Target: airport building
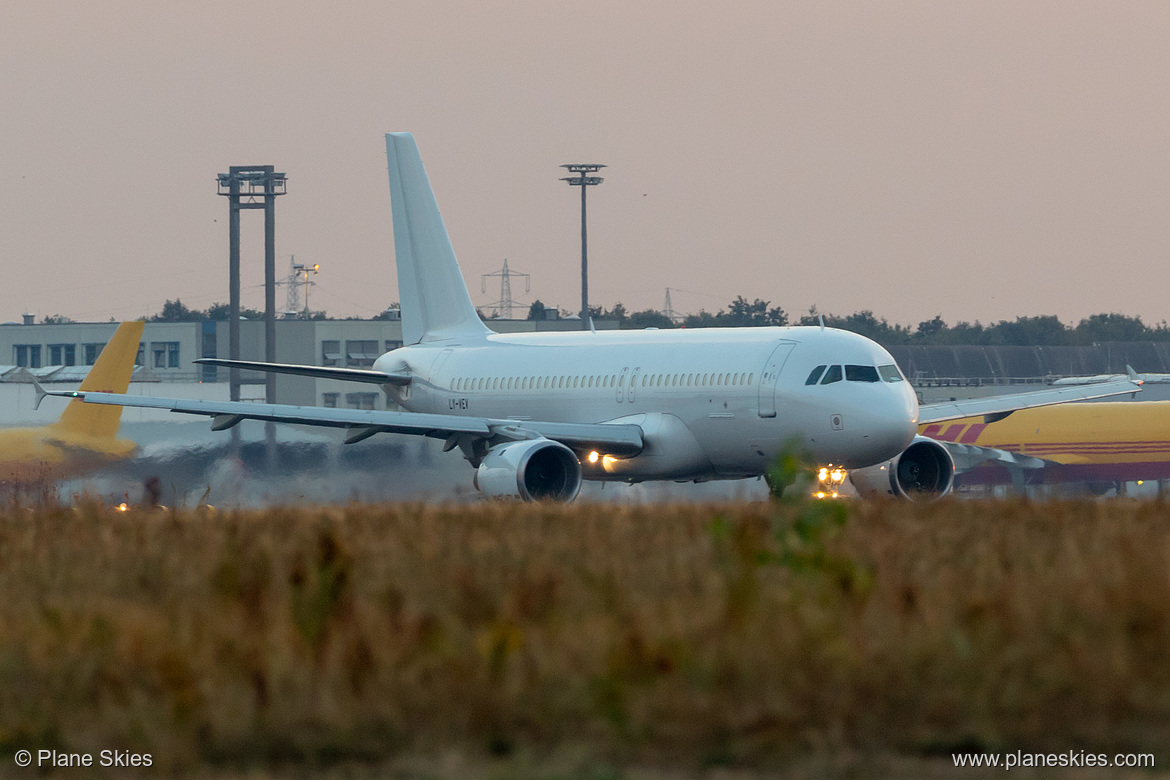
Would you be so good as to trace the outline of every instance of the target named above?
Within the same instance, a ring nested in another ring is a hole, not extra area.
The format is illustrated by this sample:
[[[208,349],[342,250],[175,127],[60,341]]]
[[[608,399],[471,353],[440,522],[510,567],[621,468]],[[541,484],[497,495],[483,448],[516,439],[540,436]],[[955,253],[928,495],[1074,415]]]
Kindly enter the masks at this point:
[[[0,414],[0,426],[33,422],[20,409],[32,410],[28,374],[42,383],[80,383],[119,323],[100,323],[28,324],[12,323],[0,324],[0,386],[23,385],[30,399],[26,404],[19,387],[0,394],[12,412]],[[228,369],[193,364],[198,357],[229,357],[229,322],[205,320],[189,322],[147,322],[140,343],[131,393],[215,400],[228,400]],[[315,320],[283,319],[276,321],[276,362],[328,366],[368,368],[382,354],[403,345],[401,320]],[[387,409],[387,397],[373,386],[335,380],[283,375],[277,376],[277,402],[286,404],[367,409]],[[487,320],[486,325],[500,333],[579,330],[579,318],[538,320]],[[240,359],[257,361],[265,360],[264,320],[245,320],[240,323]],[[243,371],[241,397],[245,400],[264,400],[265,373]],[[616,329],[617,322],[595,322],[596,329]]]
[[[921,403],[927,403],[1038,389],[1060,378],[1124,373],[1128,364],[1140,373],[1170,375],[1170,344],[1151,342],[1112,342],[1086,346],[895,346],[887,347],[917,391]],[[18,396],[9,397],[17,388],[0,392],[10,412],[0,414],[0,426],[31,422],[21,410],[33,406],[28,373],[43,383],[79,383],[119,323],[0,324],[0,386],[24,385]],[[146,322],[138,356],[131,393],[213,400],[228,400],[227,369],[193,364],[196,357],[228,357],[228,322],[207,320],[187,322]],[[281,320],[277,322],[277,362],[327,366],[369,367],[379,355],[403,345],[401,320]],[[337,380],[281,375],[277,377],[277,402],[286,404],[365,409],[387,409],[387,396],[371,386]],[[579,319],[487,320],[488,327],[504,333],[579,329]],[[246,320],[240,323],[241,360],[264,360],[264,321]],[[264,373],[241,371],[243,400],[264,400]],[[1170,383],[1147,381],[1141,400],[1170,399]],[[615,329],[617,322],[596,322],[597,329]],[[145,419],[161,413],[141,412]]]

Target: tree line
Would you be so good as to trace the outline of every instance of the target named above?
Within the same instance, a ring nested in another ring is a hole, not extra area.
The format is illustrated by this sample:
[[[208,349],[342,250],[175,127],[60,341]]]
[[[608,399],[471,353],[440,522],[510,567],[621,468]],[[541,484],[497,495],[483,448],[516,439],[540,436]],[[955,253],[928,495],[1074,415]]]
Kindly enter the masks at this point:
[[[1152,327],[1144,323],[1140,317],[1114,313],[1093,314],[1074,325],[1066,324],[1054,315],[1026,316],[990,323],[960,321],[951,326],[939,314],[913,327],[888,321],[867,310],[847,315],[821,314],[814,305],[806,314],[793,319],[781,308],[759,298],[750,301],[738,295],[728,306],[714,313],[703,311],[674,321],[655,309],[629,313],[620,302],[610,309],[591,307],[590,311],[595,320],[617,320],[620,328],[734,327],[780,325],[817,326],[823,321],[826,326],[855,332],[884,345],[1001,345],[1085,346],[1108,341],[1170,341],[1170,325],[1164,320]],[[544,308],[537,300],[530,312],[529,319],[537,317]]]
[[[597,321],[616,321],[621,329],[731,327],[799,325],[816,326],[823,321],[826,326],[855,332],[884,345],[1006,345],[1081,346],[1110,341],[1170,341],[1170,325],[1164,320],[1154,326],[1146,325],[1140,317],[1114,313],[1091,315],[1070,326],[1054,315],[1026,316],[990,323],[960,321],[951,326],[938,315],[913,327],[888,321],[867,310],[847,315],[821,314],[814,305],[806,314],[792,319],[782,308],[758,298],[751,301],[738,295],[728,306],[713,313],[703,310],[673,320],[653,308],[630,313],[620,301],[608,309],[602,306],[590,307],[590,315]],[[183,322],[228,319],[229,304],[216,303],[203,310],[189,308],[178,299],[167,299],[160,312],[145,318],[149,322]],[[555,310],[538,300],[531,304],[527,319],[546,319],[546,311]],[[396,302],[377,315],[362,319],[385,320],[398,318],[398,306]],[[329,320],[324,311],[297,312],[295,319]],[[263,311],[241,307],[241,318],[263,319]],[[46,323],[70,322],[70,318],[51,314],[41,320]]]

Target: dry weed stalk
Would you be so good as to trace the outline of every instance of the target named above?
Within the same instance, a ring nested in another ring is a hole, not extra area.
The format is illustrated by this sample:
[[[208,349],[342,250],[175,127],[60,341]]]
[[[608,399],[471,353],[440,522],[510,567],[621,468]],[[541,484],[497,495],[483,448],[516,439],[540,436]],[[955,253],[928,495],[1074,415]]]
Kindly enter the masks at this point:
[[[501,755],[575,745],[598,760],[758,764],[829,746],[925,753],[959,746],[1167,750],[1170,708],[1170,508],[1162,503],[945,503],[929,506],[861,502],[826,514],[803,504],[635,507],[596,505],[361,506],[222,512],[118,512],[98,504],[6,509],[0,517],[0,749],[85,749],[100,743],[153,753],[160,771],[207,766],[367,760],[447,748]]]

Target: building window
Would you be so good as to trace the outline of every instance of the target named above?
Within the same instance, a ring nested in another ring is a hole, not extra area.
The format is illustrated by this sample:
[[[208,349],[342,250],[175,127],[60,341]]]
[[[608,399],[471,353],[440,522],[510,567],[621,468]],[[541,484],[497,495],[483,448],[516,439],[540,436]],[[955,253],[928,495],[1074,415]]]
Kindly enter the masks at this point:
[[[342,365],[342,359],[340,341],[336,340],[325,340],[321,342],[322,354],[322,366],[338,366]]]
[[[48,344],[49,365],[70,366],[76,365],[76,344]]]
[[[105,346],[105,343],[87,343],[83,345],[83,351],[84,365],[90,366],[94,365],[98,357]]]
[[[385,351],[388,352],[403,346],[403,342],[400,340],[385,340]]]
[[[372,366],[374,362],[380,355],[377,340],[346,340],[346,365],[350,367],[367,367]]]
[[[367,410],[371,410],[375,408],[376,393],[346,393],[346,403],[348,408]]]
[[[135,360],[135,366],[145,366],[145,344],[142,342],[140,342],[138,348]]]
[[[14,346],[14,361],[17,366],[29,368],[41,368],[41,345],[22,345],[18,344]]]
[[[338,403],[339,393],[335,392],[322,393],[322,406],[328,408],[336,408]]]
[[[151,348],[154,368],[175,368],[179,367],[179,342],[151,342]]]

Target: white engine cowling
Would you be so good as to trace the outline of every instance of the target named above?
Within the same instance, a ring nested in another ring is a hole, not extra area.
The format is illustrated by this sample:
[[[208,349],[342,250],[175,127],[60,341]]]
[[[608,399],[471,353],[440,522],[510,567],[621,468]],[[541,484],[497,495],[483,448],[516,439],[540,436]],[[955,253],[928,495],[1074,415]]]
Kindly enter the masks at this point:
[[[578,495],[582,480],[581,465],[574,452],[563,444],[547,439],[540,438],[506,443],[492,448],[483,459],[475,474],[475,485],[484,494],[499,497],[517,497],[526,501],[543,500],[570,502]]]
[[[915,436],[910,445],[899,455],[890,461],[861,469],[854,469],[849,472],[850,481],[863,497],[892,496],[913,501],[930,501],[946,495],[952,490],[955,470],[954,462],[948,450],[936,441],[927,437]]]

